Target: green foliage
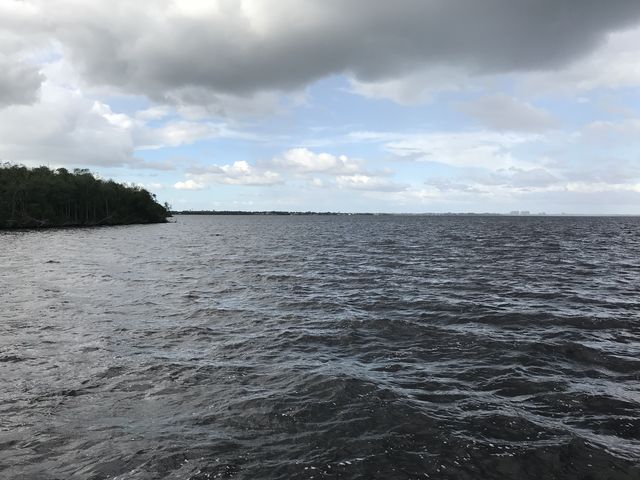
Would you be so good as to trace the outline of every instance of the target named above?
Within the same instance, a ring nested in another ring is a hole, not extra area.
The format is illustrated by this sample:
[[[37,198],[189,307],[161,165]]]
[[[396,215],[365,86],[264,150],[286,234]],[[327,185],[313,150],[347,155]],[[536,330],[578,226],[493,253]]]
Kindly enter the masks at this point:
[[[96,178],[87,169],[75,169],[72,173],[62,167],[54,171],[44,166],[31,169],[20,165],[0,164],[0,228],[17,228],[108,225],[165,222],[170,213],[165,207],[156,202],[155,196],[140,187],[123,185],[110,180],[106,181]]]

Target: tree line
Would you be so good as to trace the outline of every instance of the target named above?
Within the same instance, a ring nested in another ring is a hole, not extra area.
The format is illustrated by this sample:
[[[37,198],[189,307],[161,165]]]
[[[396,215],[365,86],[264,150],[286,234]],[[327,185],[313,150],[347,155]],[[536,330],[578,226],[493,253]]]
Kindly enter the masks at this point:
[[[155,196],[141,187],[120,184],[110,180],[104,180],[97,178],[86,169],[75,169],[71,172],[64,168],[53,170],[43,166],[31,169],[24,166],[5,163],[0,165],[0,228],[19,228],[110,225],[166,222],[169,215],[169,205],[159,205]]]

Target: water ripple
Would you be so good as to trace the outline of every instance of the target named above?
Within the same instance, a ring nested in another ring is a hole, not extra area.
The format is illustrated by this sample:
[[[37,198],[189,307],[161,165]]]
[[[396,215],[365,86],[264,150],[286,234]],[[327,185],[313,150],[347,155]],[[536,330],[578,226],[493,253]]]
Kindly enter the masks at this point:
[[[175,224],[0,234],[0,442],[0,477],[19,479],[43,479],[378,478],[533,479],[640,478],[640,254],[640,220],[633,218],[559,218],[347,216],[333,217],[179,217]]]

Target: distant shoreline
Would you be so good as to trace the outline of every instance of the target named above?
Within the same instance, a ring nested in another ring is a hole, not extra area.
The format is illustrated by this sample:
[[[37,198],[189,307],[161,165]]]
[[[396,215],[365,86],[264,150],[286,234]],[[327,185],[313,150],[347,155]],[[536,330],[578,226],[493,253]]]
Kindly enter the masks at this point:
[[[304,211],[232,211],[199,210],[195,211],[172,211],[170,215],[179,216],[183,215],[202,216],[217,216],[233,215],[242,216],[301,216],[305,215],[310,216],[417,216],[440,217],[454,216],[457,217],[509,217],[526,218],[531,217],[535,218],[548,217],[638,217],[640,214],[587,214],[565,213],[528,213],[524,214],[508,213],[479,213],[467,212],[461,213],[457,212],[435,213],[431,212],[419,213],[399,213],[377,212],[326,212]]]

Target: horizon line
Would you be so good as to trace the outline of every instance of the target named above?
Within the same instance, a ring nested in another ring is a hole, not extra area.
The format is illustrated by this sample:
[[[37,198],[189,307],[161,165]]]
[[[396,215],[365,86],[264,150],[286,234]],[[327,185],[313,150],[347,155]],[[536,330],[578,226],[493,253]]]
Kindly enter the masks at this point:
[[[191,210],[170,210],[171,215],[355,215],[420,216],[496,216],[519,217],[639,217],[640,213],[627,214],[625,213],[571,213],[567,212],[553,213],[540,212],[538,213],[520,213],[510,212],[506,213],[494,212],[364,212],[330,211],[263,210]]]

